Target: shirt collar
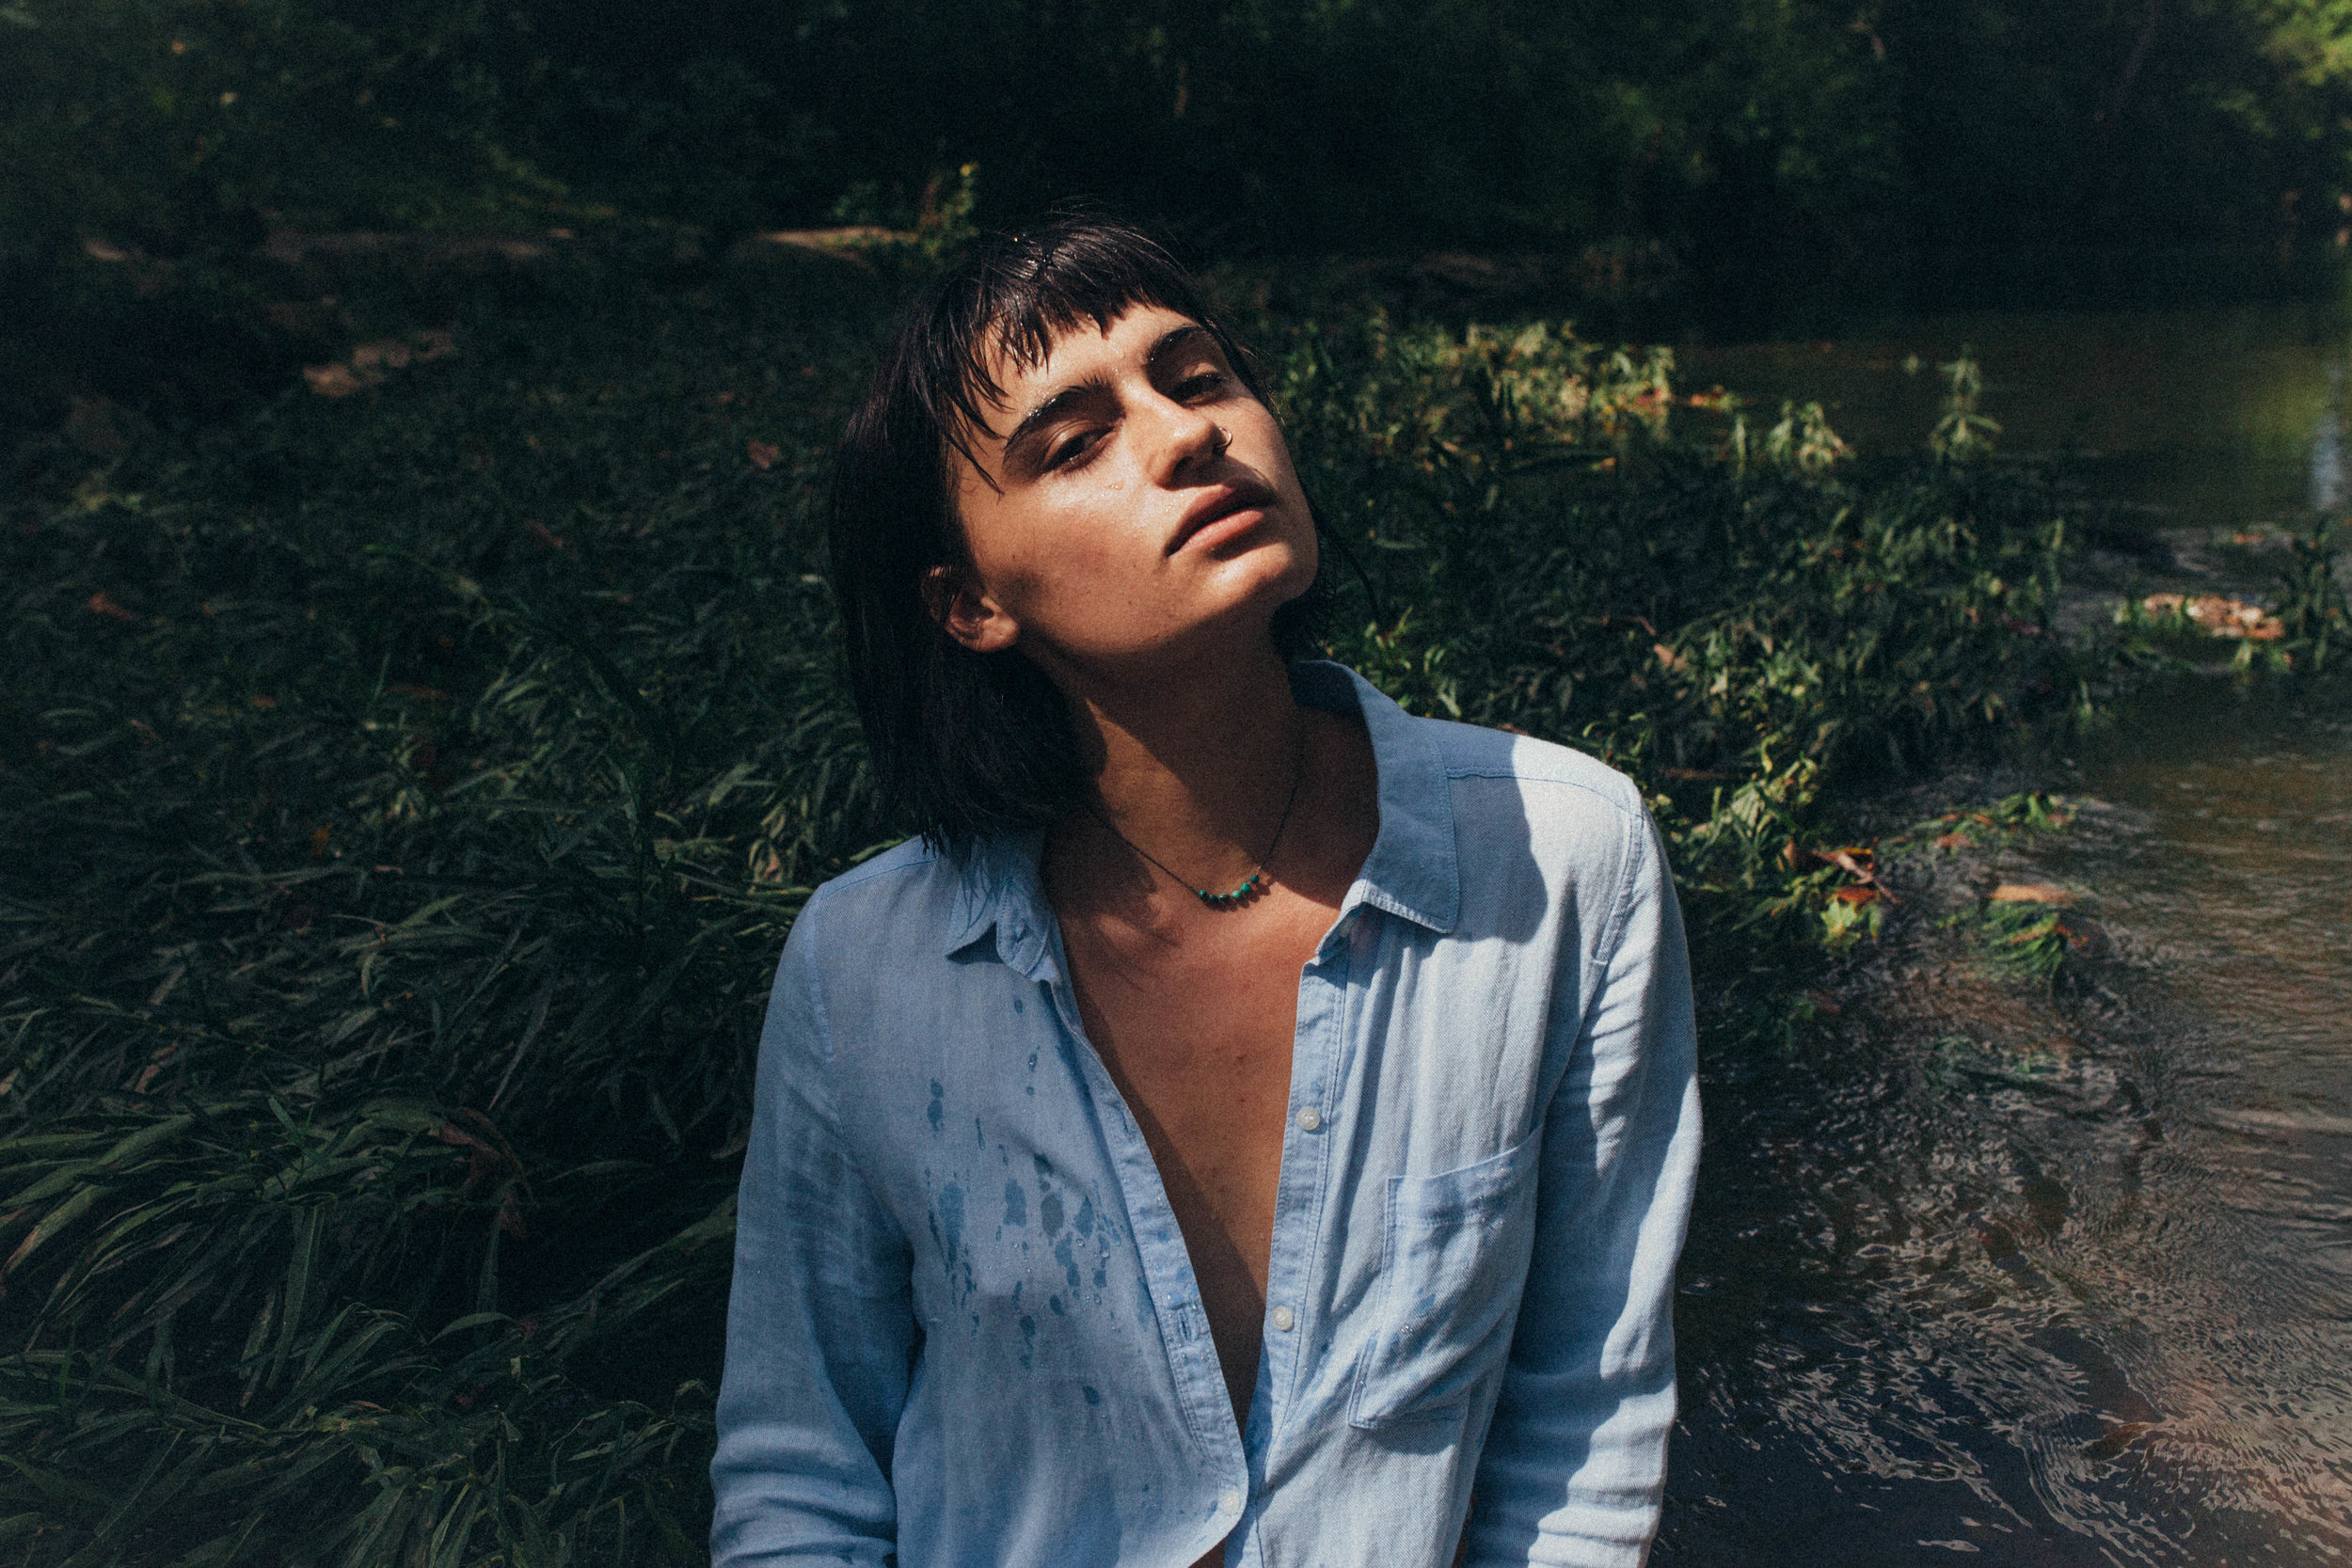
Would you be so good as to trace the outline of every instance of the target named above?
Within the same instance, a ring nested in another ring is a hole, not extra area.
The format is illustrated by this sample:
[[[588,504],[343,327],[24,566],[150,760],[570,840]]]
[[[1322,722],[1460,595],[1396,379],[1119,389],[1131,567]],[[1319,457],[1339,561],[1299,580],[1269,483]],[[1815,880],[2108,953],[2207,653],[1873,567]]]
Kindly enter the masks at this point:
[[[1047,921],[1039,868],[1044,835],[1035,831],[998,834],[980,839],[956,864],[958,879],[957,898],[946,952],[951,955],[970,946],[993,930],[999,958],[1012,968],[1033,975],[1045,951]]]
[[[1447,772],[1428,724],[1408,715],[1361,675],[1335,662],[1316,660],[1292,666],[1293,693],[1302,705],[1334,712],[1356,711],[1365,723],[1375,755],[1380,823],[1375,845],[1342,909],[1343,917],[1355,903],[1367,903],[1445,935],[1458,919],[1460,897],[1454,816]]]
[[[1334,662],[1315,660],[1291,666],[1293,694],[1302,705],[1333,713],[1356,712],[1366,725],[1375,762],[1379,816],[1376,841],[1342,907],[1342,918],[1357,904],[1369,904],[1444,935],[1457,923],[1460,897],[1454,819],[1445,766],[1428,729],[1357,673]],[[1009,967],[1033,975],[1045,957],[1049,927],[1039,871],[1043,834],[1034,832],[993,835],[976,844],[957,864],[957,898],[946,952],[960,952],[993,930],[998,955]]]

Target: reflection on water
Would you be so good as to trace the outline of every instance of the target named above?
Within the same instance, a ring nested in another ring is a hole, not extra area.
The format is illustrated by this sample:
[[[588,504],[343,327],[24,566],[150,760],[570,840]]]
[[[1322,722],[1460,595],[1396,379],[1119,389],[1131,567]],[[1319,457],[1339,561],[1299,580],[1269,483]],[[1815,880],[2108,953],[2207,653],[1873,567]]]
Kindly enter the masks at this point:
[[[2328,402],[2313,433],[2309,468],[2311,478],[2310,503],[2314,512],[2331,514],[2341,510],[2344,499],[2344,473],[2343,445],[2343,402],[2344,372],[2341,363],[2328,366]]]
[[[2328,438],[2352,342],[2352,312],[2341,298],[2191,309],[1908,316],[1858,326],[1833,341],[1677,346],[1680,379],[1688,386],[1724,385],[1770,411],[1784,398],[1821,401],[1839,432],[1867,451],[1907,451],[1925,443],[1942,393],[1934,367],[1971,346],[1986,374],[1985,410],[2003,425],[2002,445],[2016,451],[2079,453],[2085,474],[2110,495],[2156,508],[2183,526],[2229,526],[2298,516],[2308,504],[2341,504],[2344,480],[2340,441]],[[2326,499],[2312,495],[2314,445],[2334,456]]]
[[[2080,767],[2081,816],[2064,833],[1990,855],[1916,862],[1913,908],[1963,908],[1995,878],[2078,889],[2087,947],[2075,981],[2057,993],[1989,974],[1963,934],[1921,919],[1868,960],[1824,1039],[1787,1061],[1722,1069],[1712,1088],[1709,1166],[1688,1259],[1683,1323],[1687,1403],[1661,1562],[1889,1564],[1971,1556],[2014,1564],[2315,1562],[2352,1559],[2352,705],[2251,705],[2219,685],[2151,703],[2106,753]]]

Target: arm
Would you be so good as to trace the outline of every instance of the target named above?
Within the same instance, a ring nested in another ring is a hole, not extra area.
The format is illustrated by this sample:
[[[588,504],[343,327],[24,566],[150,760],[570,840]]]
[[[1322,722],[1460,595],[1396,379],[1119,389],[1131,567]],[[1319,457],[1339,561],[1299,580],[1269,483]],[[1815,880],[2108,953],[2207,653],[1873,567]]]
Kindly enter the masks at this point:
[[[856,1167],[843,1139],[829,1080],[833,1068],[819,986],[814,906],[795,924],[779,968],[758,1052],[753,1123],[739,1199],[736,1253],[712,1477],[716,1504],[711,1539],[714,1568],[807,1560],[877,1568],[895,1560],[896,1510],[888,1470],[894,1432],[905,1402],[915,1338],[904,1239]]]
[[[1547,1118],[1539,1176],[1536,1243],[1503,1387],[1477,1474],[1468,1560],[1480,1568],[1534,1564],[1639,1568],[1657,1525],[1675,1398],[1672,1291],[1700,1147],[1694,1035],[1688,960],[1679,912],[1654,827],[1645,817],[1633,831],[1623,876],[1587,986],[1562,984],[1563,997],[1592,996],[1590,1007],[1563,1006],[1554,1028],[1579,1031]]]

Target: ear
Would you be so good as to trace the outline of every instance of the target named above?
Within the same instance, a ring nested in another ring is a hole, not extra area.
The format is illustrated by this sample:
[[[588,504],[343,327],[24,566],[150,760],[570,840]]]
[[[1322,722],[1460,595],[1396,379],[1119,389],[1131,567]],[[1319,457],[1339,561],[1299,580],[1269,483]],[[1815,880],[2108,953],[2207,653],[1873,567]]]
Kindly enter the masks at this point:
[[[923,599],[933,617],[955,641],[974,653],[994,653],[1012,646],[1018,641],[1019,626],[995,600],[986,593],[968,570],[938,565],[926,573],[922,584]]]

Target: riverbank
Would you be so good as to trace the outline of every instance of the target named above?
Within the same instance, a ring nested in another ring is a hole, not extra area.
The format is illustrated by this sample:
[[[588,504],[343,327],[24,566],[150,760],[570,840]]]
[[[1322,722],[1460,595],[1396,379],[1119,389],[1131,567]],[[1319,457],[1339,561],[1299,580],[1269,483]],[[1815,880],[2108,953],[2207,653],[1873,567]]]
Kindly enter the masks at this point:
[[[24,849],[0,875],[0,1233],[5,1276],[0,1536],[24,1562],[469,1560],[560,1549],[602,1563],[692,1559],[751,1047],[773,955],[809,887],[897,836],[877,813],[835,665],[816,508],[825,452],[909,272],[818,257],[647,275],[554,258],[423,294],[396,277],[300,377],[220,422],[161,425],[98,404],[16,452],[0,565],[12,595],[0,738],[0,830]],[[1878,863],[1851,834],[1858,801],[2095,705],[2138,644],[2057,636],[2061,574],[2092,502],[2045,468],[1994,460],[1967,371],[1954,371],[1934,451],[1851,454],[1816,410],[1695,403],[1662,356],[1601,349],[1549,327],[1411,328],[1346,303],[1280,315],[1242,294],[1235,314],[1261,349],[1305,477],[1363,569],[1336,575],[1332,650],[1415,710],[1507,725],[1588,750],[1634,774],[1672,839],[1722,1060],[1810,1037],[1817,956],[1856,947],[1892,908]]]
[[[1685,1263],[1684,1359],[1690,1373],[1661,1560],[1879,1565],[1971,1554],[1992,1564],[2227,1563],[2340,1553],[2352,1449],[2343,1319],[2345,1139],[2352,1131],[2352,976],[2341,935],[2352,914],[2352,695],[2341,684],[2246,690],[2227,674],[2166,681],[2135,696],[2118,722],[2010,769],[1963,769],[1887,799],[1869,816],[1899,908],[1882,939],[1820,974],[1815,1028],[1785,1053],[1718,1064],[1710,1099],[1709,1171]],[[2034,782],[2064,786],[2032,813],[1997,806]]]

